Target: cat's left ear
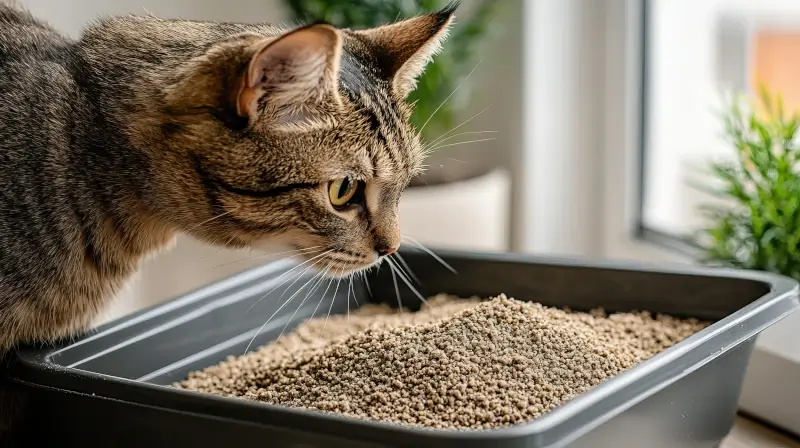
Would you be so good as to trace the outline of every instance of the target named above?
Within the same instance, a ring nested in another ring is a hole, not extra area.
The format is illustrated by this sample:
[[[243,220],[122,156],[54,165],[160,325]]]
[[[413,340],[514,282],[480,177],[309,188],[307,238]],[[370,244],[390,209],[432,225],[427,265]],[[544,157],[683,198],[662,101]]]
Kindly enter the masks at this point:
[[[441,50],[442,45],[446,39],[448,30],[453,20],[455,11],[459,7],[460,1],[452,1],[445,7],[437,12],[401,21],[391,24],[356,32],[377,47],[379,64],[384,72],[384,76],[391,80],[393,88],[397,94],[404,98],[416,88],[417,80],[433,57]]]
[[[281,121],[291,121],[314,107],[314,104],[326,98],[339,102],[338,87],[338,77],[341,49],[341,38],[338,30],[331,26],[323,24],[315,24],[291,31],[277,38],[256,44],[253,55],[245,71],[236,103],[238,115],[253,119],[265,107]]]

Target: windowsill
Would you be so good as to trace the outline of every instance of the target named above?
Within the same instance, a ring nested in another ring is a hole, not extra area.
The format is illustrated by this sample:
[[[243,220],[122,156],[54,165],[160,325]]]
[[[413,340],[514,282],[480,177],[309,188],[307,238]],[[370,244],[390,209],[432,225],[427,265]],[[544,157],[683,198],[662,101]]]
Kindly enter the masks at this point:
[[[800,330],[800,313],[794,313],[775,325],[764,331],[759,337],[756,343],[756,349],[765,351],[775,356],[779,356],[789,362],[796,364],[800,367]],[[800,374],[797,374],[798,382],[800,385]]]
[[[785,431],[800,435],[800,362],[795,353],[785,350],[784,344],[775,344],[767,337],[772,332],[796,329],[800,321],[800,315],[795,313],[764,332],[758,340],[750,359],[739,402],[740,409]]]
[[[635,239],[652,244],[683,256],[688,260],[697,259],[700,255],[700,251],[698,247],[689,241],[662,231],[651,229],[639,223],[635,235]]]

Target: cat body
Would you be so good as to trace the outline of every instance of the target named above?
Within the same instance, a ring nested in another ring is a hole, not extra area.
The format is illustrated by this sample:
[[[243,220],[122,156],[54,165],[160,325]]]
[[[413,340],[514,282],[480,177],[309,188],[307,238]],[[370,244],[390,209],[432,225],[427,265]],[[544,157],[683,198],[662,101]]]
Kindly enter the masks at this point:
[[[70,39],[18,7],[0,2],[0,353],[20,343],[52,340],[84,330],[137,270],[144,258],[168,247],[179,232],[213,244],[239,248],[284,243],[328,275],[343,276],[376,264],[400,245],[396,202],[412,177],[421,171],[424,154],[417,133],[409,126],[410,106],[403,101],[431,56],[438,51],[457,4],[438,12],[370,30],[342,30],[318,23],[286,31],[273,26],[158,19],[150,16],[109,17],[90,24],[78,39]]]

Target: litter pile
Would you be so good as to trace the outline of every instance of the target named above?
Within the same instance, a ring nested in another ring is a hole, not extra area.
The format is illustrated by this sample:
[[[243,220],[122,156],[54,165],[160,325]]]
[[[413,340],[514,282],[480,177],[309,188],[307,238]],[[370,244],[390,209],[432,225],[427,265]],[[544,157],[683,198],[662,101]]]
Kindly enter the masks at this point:
[[[485,429],[521,423],[535,418],[702,329],[709,323],[643,312],[607,314],[601,310],[584,313],[548,307],[501,296],[485,301],[441,295],[432,298],[416,313],[368,304],[349,316],[311,319],[270,345],[191,374],[188,379],[174,386],[208,393],[247,398],[275,404],[345,414],[352,417],[436,428]]]

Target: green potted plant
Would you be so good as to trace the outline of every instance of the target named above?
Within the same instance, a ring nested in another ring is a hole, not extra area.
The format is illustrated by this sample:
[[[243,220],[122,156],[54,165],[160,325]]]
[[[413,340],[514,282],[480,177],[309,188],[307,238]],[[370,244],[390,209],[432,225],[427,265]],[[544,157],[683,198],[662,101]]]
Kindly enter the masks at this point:
[[[470,98],[471,83],[468,78],[479,64],[483,49],[482,43],[494,32],[493,21],[504,2],[496,0],[476,0],[463,3],[443,50],[428,66],[418,82],[416,90],[410,95],[409,101],[415,103],[412,121],[421,132],[424,141],[433,148],[445,148],[459,143],[457,135],[449,132],[464,121],[458,113]],[[448,4],[451,0],[284,0],[292,19],[303,24],[321,20],[342,28],[360,29],[378,26],[424,13],[439,10]],[[432,171],[412,182],[413,188],[462,180],[484,174],[495,167],[478,167],[473,164],[447,163],[447,169]],[[435,152],[429,159],[428,165],[439,167]]]
[[[717,185],[708,191],[720,199],[720,203],[704,205],[702,211],[709,225],[700,230],[697,240],[703,252],[703,264],[768,271],[800,279],[800,183],[798,133],[799,119],[796,113],[786,113],[780,96],[772,96],[765,88],[756,102],[740,96],[736,97],[724,117],[725,135],[735,151],[735,159],[727,162],[716,162],[711,165],[713,178]]]
[[[716,196],[707,200],[703,210],[708,225],[697,234],[702,256],[701,262],[707,265],[773,272],[800,280],[800,144],[798,130],[800,118],[795,111],[786,111],[780,95],[774,95],[762,87],[760,94],[752,98],[740,95],[734,98],[724,116],[724,132],[734,157],[725,162],[712,163],[711,178],[717,184],[708,191]],[[766,419],[789,431],[797,431],[797,406],[790,400],[784,403],[787,389],[781,378],[799,378],[797,364],[789,360],[797,352],[799,315],[795,313],[771,328],[760,337],[763,344],[753,357],[759,360],[748,370],[739,399],[740,409],[758,418]],[[776,378],[776,369],[781,371]]]

